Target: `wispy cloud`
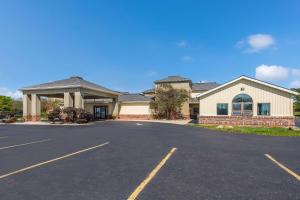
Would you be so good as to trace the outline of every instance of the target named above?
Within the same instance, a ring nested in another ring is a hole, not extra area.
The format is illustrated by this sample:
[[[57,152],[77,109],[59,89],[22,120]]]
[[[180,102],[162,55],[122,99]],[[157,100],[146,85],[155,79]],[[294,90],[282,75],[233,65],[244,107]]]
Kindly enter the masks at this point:
[[[183,40],[182,40],[178,42],[177,41],[176,45],[181,48],[187,48],[188,46],[188,45],[187,41]]]
[[[12,99],[17,99],[22,97],[22,93],[21,92],[17,90],[15,91],[9,90],[9,89],[4,87],[0,87],[0,95],[3,96],[8,96],[14,98]]]
[[[294,77],[300,78],[300,69],[292,69],[291,72]]]
[[[274,47],[276,43],[274,38],[272,35],[266,34],[254,34],[247,37],[247,38],[237,42],[236,45],[237,48],[239,48],[243,49],[245,53],[256,53],[269,48]]]
[[[293,88],[300,88],[300,80],[295,80],[291,82],[290,87]]]
[[[183,56],[182,59],[182,61],[186,62],[190,62],[194,60],[193,59],[191,56]]]
[[[152,77],[157,75],[157,72],[155,71],[149,71],[147,74],[147,76]]]

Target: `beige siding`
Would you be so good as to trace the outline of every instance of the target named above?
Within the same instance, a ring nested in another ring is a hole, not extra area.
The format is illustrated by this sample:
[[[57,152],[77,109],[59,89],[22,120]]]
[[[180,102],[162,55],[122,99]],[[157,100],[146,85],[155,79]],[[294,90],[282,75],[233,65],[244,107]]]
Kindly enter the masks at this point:
[[[241,80],[211,93],[200,98],[200,116],[216,116],[216,103],[228,103],[228,112],[231,116],[232,106],[232,99],[237,95],[243,93],[247,94],[251,96],[253,100],[253,115],[256,116],[257,114],[257,103],[271,103],[271,116],[293,116],[293,103],[291,98],[291,94],[272,88],[262,85],[258,83],[247,80]],[[243,87],[244,91],[241,91]]]
[[[149,103],[122,103],[121,105],[119,114],[122,115],[150,115],[151,113]]]

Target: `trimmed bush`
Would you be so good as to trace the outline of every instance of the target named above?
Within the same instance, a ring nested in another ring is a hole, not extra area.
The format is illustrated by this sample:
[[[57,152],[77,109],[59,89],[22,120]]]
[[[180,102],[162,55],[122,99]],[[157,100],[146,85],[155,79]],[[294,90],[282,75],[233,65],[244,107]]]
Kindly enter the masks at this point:
[[[60,108],[56,108],[48,114],[48,120],[54,123],[54,122],[59,121],[61,121],[61,110]]]

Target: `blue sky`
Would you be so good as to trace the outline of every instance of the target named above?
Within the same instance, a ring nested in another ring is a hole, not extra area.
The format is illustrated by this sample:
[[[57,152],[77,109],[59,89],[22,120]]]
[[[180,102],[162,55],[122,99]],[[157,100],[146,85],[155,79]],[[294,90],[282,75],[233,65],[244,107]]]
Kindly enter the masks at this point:
[[[300,0],[253,0],[249,1],[233,0],[182,1],[168,0],[164,1],[158,0],[91,1],[60,0],[38,1],[13,1],[1,1],[0,12],[0,94],[7,94],[13,96],[19,96],[15,91],[24,86],[66,78],[73,75],[79,75],[89,80],[115,90],[135,92],[139,92],[152,87],[153,81],[169,75],[180,75],[190,78],[195,82],[202,81],[216,81],[222,83],[243,75],[255,77],[287,87],[300,87]]]

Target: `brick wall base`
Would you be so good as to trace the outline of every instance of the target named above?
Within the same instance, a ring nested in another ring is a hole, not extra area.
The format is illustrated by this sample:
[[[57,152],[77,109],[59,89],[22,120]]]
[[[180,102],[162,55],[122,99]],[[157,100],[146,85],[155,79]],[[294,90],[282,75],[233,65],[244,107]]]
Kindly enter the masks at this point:
[[[199,124],[204,124],[221,125],[242,126],[258,126],[279,127],[288,127],[295,126],[295,117],[282,117],[262,116],[255,116],[251,117],[239,116],[199,116],[198,120]]]
[[[151,115],[119,115],[119,119],[134,119],[147,120],[152,119]]]
[[[38,115],[33,115],[31,120],[34,122],[40,121],[41,119],[42,118]]]
[[[31,115],[27,115],[29,116],[23,116],[23,120],[24,122],[31,121],[32,121],[32,119]]]
[[[27,122],[30,121],[37,122],[35,121],[40,121],[41,119],[42,118],[38,115],[34,115],[34,116],[29,115],[27,116],[23,116],[23,121]]]

